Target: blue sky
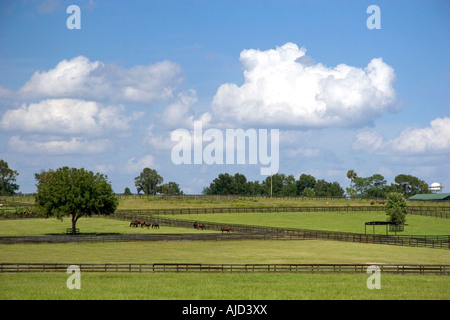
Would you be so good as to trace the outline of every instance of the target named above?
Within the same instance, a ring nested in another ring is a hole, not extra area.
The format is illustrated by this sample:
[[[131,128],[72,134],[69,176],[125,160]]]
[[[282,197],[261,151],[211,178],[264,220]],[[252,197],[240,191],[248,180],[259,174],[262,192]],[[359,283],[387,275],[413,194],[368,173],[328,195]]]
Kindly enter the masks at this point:
[[[156,169],[167,181],[176,181],[186,193],[199,193],[220,173],[244,173],[249,180],[263,180],[258,165],[185,165],[175,165],[171,160],[170,132],[179,128],[192,130],[193,122],[202,120],[205,128],[230,129],[280,129],[280,173],[298,175],[307,173],[331,182],[337,181],[345,188],[349,183],[345,173],[352,168],[363,178],[380,172],[391,183],[397,174],[412,174],[428,182],[442,182],[447,193],[450,185],[450,39],[450,4],[445,1],[150,1],[2,0],[0,7],[0,157],[19,173],[18,182],[22,193],[35,192],[34,173],[65,165],[85,168],[106,174],[117,193],[129,186],[134,192],[134,178],[146,166]],[[66,7],[77,4],[81,11],[81,29],[68,30]],[[365,11],[372,3],[380,7],[381,29],[367,29],[366,22],[371,15]]]

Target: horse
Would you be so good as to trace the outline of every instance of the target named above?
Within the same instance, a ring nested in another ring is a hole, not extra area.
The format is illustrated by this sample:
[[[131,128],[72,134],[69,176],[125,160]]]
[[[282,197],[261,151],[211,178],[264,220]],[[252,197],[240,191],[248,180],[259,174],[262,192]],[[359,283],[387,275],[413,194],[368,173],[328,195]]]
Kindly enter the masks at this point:
[[[151,228],[158,228],[159,230],[159,224],[157,222],[153,222],[151,226],[153,227]]]
[[[138,227],[139,226],[139,222],[137,220],[133,220],[132,222],[131,220],[130,227],[134,226],[132,227]]]
[[[151,224],[148,222],[144,222],[144,226],[148,228],[149,228]],[[141,226],[142,228],[142,225]]]
[[[222,226],[221,229],[222,233],[225,231],[229,233],[229,232],[233,232],[232,231],[231,227]]]
[[[200,223],[197,225],[197,229],[202,229],[203,230],[205,226],[206,225]]]
[[[140,224],[141,228],[144,227],[146,222],[143,220],[139,220],[138,223]]]
[[[193,225],[194,229],[198,229],[198,223],[196,220]]]

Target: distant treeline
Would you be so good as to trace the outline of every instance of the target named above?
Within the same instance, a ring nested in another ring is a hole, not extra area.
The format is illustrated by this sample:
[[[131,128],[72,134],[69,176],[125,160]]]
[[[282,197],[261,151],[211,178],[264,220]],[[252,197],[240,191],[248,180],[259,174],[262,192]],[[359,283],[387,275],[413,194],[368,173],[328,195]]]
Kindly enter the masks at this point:
[[[345,191],[338,182],[328,182],[323,179],[316,180],[314,176],[307,174],[301,174],[297,180],[293,175],[277,174],[269,176],[261,182],[257,181],[248,181],[245,175],[238,173],[231,175],[227,173],[223,173],[213,180],[208,187],[204,188],[202,194],[207,195],[237,195],[290,196],[321,197],[343,197],[345,193],[354,198],[386,198],[388,193],[393,192],[401,193],[408,197],[420,193],[429,193],[428,186],[425,182],[413,176],[402,174],[396,176],[395,182],[388,185],[385,179],[382,175],[378,174],[368,177],[352,177],[352,186]]]
[[[202,193],[206,195],[239,195],[294,196],[302,195],[307,197],[312,196],[343,197],[345,192],[338,182],[328,182],[322,179],[316,181],[315,177],[310,175],[302,174],[297,181],[293,175],[277,174],[268,177],[261,182],[257,181],[247,181],[247,179],[243,174],[237,173],[233,175],[226,173],[218,175],[209,186],[204,188]]]

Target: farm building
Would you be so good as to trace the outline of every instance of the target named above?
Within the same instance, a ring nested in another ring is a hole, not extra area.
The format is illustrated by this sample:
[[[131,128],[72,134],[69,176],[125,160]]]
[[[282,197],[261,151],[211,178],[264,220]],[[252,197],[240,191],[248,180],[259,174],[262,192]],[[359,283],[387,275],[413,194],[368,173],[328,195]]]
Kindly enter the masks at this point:
[[[432,193],[428,194],[417,194],[407,199],[409,200],[413,200],[432,201],[439,201],[446,200],[450,201],[450,193]]]

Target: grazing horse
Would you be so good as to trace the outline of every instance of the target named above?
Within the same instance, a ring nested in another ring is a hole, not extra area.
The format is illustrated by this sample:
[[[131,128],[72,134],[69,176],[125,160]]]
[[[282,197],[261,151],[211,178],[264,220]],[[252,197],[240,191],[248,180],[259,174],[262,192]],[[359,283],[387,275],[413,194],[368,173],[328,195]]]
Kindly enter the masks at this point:
[[[222,233],[225,231],[229,233],[229,232],[233,232],[232,231],[231,227],[222,226],[221,229]]]
[[[151,226],[153,227],[151,228],[155,228],[159,229],[159,224],[157,222],[153,222]]]
[[[194,229],[198,229],[198,223],[196,220],[193,225]]]
[[[151,224],[148,222],[144,222],[144,226],[148,228],[149,228]],[[142,225],[141,226],[142,228]]]
[[[134,226],[132,227],[138,227],[139,225],[139,221],[135,220],[133,220],[132,222],[131,220],[130,227]]]
[[[141,228],[144,227],[146,222],[143,220],[139,220],[138,223],[140,224]]]
[[[200,223],[197,225],[197,229],[202,229],[203,230],[205,226],[206,225]]]

